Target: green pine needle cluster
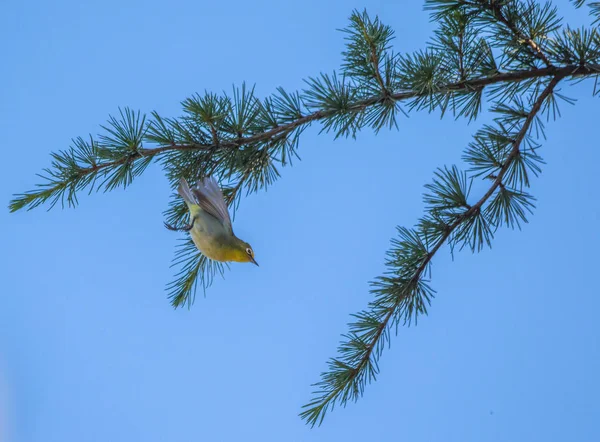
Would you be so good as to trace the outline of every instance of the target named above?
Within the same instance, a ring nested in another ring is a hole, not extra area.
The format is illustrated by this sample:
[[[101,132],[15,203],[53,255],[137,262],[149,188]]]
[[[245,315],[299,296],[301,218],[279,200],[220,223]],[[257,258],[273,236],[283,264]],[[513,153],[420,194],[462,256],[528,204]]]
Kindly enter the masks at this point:
[[[496,230],[502,226],[521,228],[536,205],[528,189],[543,167],[539,141],[544,139],[544,123],[560,116],[559,103],[575,101],[559,92],[557,86],[582,81],[591,82],[595,96],[600,69],[600,2],[571,1],[576,8],[588,5],[592,24],[576,30],[562,23],[558,10],[549,2],[541,4],[532,0],[425,0],[425,6],[437,27],[431,41],[421,50],[408,54],[393,52],[393,29],[364,12],[353,11],[344,34],[346,45],[340,71],[307,78],[305,89],[291,93],[280,88],[266,98],[257,97],[253,88],[243,84],[224,94],[207,92],[184,99],[180,117],[168,118],[153,112],[147,115],[124,108],[117,117],[110,117],[98,137],[76,138],[69,149],[53,153],[51,166],[40,175],[42,181],[36,189],[15,196],[9,210],[32,209],[42,204],[76,206],[78,193],[126,187],[153,162],[163,168],[173,190],[182,176],[192,183],[205,176],[215,176],[221,184],[227,201],[234,210],[245,195],[267,188],[279,178],[279,170],[298,157],[299,140],[303,130],[315,122],[335,137],[353,137],[362,129],[398,128],[399,115],[422,110],[474,121],[485,108],[495,116],[493,123],[480,127],[462,153],[463,167],[453,165],[436,170],[431,183],[425,186],[425,213],[412,229],[401,227],[387,254],[386,273],[372,281],[372,301],[352,319],[334,358],[330,360],[301,416],[310,426],[320,424],[329,409],[361,398],[367,384],[377,379],[381,354],[400,325],[414,324],[426,312],[436,293],[431,285],[431,263],[436,253],[447,243],[452,252],[466,248],[475,252],[491,246]],[[224,266],[204,257],[187,238],[177,248],[174,263],[178,273],[166,289],[174,307],[192,305],[197,287],[208,288],[217,274],[223,274]],[[185,225],[188,210],[174,192],[164,217],[170,225]],[[473,180],[486,183],[483,194],[473,196]]]

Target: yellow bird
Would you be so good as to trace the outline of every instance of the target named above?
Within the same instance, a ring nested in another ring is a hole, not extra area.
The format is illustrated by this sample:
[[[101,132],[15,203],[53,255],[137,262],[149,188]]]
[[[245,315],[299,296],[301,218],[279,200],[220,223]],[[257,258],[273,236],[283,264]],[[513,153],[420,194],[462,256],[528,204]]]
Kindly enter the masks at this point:
[[[178,229],[165,223],[165,226],[171,230],[178,230],[189,231],[193,241],[197,248],[207,257],[220,262],[251,262],[257,265],[252,247],[247,243],[236,237],[233,231],[228,209],[218,184],[211,176],[198,182],[195,188],[191,188],[183,177],[179,181],[178,194],[184,199],[190,212],[190,224],[182,229]]]

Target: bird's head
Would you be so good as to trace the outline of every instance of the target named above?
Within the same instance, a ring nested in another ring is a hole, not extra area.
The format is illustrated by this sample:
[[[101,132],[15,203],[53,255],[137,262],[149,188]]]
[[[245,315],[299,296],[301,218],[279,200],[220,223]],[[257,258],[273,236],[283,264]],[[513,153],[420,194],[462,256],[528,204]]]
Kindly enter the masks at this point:
[[[252,247],[247,243],[237,238],[231,252],[231,261],[240,262],[251,262],[258,266],[258,264],[254,257],[254,253]]]

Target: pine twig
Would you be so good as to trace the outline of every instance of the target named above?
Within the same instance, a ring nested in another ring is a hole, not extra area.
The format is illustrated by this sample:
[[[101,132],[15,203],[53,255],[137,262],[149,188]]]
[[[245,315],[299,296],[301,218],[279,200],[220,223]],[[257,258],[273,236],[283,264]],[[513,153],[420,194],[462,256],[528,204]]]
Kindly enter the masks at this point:
[[[519,39],[525,42],[533,51],[535,57],[539,59],[548,67],[552,67],[553,65],[544,53],[539,45],[532,39],[524,35],[515,25],[515,24],[506,18],[502,11],[502,8],[498,3],[492,2],[486,6],[498,21],[503,24]]]

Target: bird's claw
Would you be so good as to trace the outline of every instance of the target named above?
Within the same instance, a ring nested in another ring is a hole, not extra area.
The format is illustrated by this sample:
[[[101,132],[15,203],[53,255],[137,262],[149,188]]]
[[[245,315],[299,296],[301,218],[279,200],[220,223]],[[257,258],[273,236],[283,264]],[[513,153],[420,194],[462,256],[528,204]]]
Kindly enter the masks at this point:
[[[193,227],[193,223],[189,225],[186,225],[182,227],[177,227],[164,222],[164,226],[169,230],[174,231],[180,231],[189,232]]]

